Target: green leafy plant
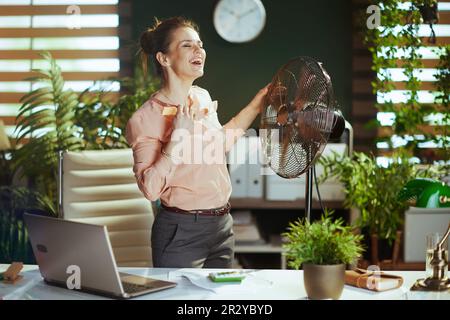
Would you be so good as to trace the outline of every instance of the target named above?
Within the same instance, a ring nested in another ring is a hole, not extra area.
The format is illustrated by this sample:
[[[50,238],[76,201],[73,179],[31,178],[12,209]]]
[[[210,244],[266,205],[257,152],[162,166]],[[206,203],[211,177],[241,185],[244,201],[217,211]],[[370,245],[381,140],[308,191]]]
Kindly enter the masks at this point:
[[[141,68],[136,67],[134,77],[128,77],[120,79],[111,78],[110,80],[118,81],[121,86],[121,90],[126,93],[121,95],[117,102],[113,102],[105,98],[109,91],[101,91],[93,93],[87,90],[82,93],[79,98],[80,102],[75,111],[75,125],[80,128],[84,142],[84,149],[106,149],[127,148],[128,146],[125,137],[125,130],[127,122],[134,112],[146,102],[149,98],[158,88],[159,82],[154,78],[144,75]]]
[[[61,70],[48,52],[43,52],[41,56],[49,62],[49,70],[37,70],[40,75],[27,79],[42,84],[40,88],[33,90],[21,98],[22,103],[17,118],[17,135],[18,143],[23,145],[15,151],[14,165],[20,168],[25,176],[31,179],[38,189],[51,198],[56,198],[57,165],[58,161],[58,150],[78,150],[82,148],[83,142],[77,128],[74,124],[75,108],[78,104],[78,96],[71,90],[64,90],[64,80],[61,74]]]
[[[345,226],[342,218],[332,220],[332,212],[325,212],[319,221],[311,223],[305,219],[300,219],[290,223],[286,232],[282,234],[287,239],[283,246],[286,250],[285,254],[289,261],[288,265],[298,270],[303,263],[322,265],[345,264],[350,264],[354,262],[361,256],[363,249],[361,244],[362,236],[352,233],[352,226]]]
[[[23,212],[39,213],[49,215],[56,215],[55,209],[51,200],[37,192],[31,191],[24,187],[18,187],[0,186],[0,262],[21,261],[25,263],[34,263],[33,253],[28,240],[28,236],[23,219]]]
[[[449,135],[450,121],[450,45],[446,45],[442,50],[437,50],[439,54],[439,62],[437,67],[436,80],[435,85],[439,93],[436,97],[435,102],[440,106],[439,111],[442,116],[441,120],[435,122],[436,126],[435,135],[431,136],[435,143],[441,147],[441,158],[446,160],[450,159],[450,139]]]
[[[408,181],[417,177],[436,177],[442,173],[439,168],[431,167],[421,168],[410,162],[407,153],[400,153],[394,154],[392,162],[386,168],[378,165],[374,156],[359,152],[355,152],[352,157],[336,155],[321,158],[320,162],[325,170],[319,181],[334,177],[342,183],[345,194],[344,207],[349,208],[356,208],[360,210],[361,214],[355,225],[361,228],[368,228],[370,234],[376,234],[381,239],[388,239],[390,244],[395,239],[396,231],[400,229],[403,224],[403,215],[408,206],[407,203],[399,201],[397,197],[399,192]]]

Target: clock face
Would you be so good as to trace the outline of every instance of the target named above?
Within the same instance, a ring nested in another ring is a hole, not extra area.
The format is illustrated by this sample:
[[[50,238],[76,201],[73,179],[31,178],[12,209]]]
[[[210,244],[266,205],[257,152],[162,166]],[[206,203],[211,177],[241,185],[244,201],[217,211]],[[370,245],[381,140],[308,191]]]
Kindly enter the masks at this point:
[[[260,0],[219,0],[214,11],[213,21],[217,32],[222,38],[230,42],[237,43],[241,43],[250,41],[256,38],[260,34],[264,27],[266,18],[265,8]]]

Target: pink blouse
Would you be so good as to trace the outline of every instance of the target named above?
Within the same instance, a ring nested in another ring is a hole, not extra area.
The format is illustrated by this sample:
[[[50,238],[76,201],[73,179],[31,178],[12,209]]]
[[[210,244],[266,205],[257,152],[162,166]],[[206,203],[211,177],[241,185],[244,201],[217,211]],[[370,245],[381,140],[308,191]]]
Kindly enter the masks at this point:
[[[231,184],[226,162],[208,164],[204,163],[190,164],[184,163],[176,164],[162,151],[166,143],[170,142],[174,121],[174,116],[163,114],[164,106],[151,98],[136,111],[127,123],[126,138],[133,151],[134,163],[133,169],[139,188],[146,198],[154,202],[158,197],[165,206],[176,207],[186,210],[218,208],[226,204],[231,194]],[[231,119],[226,125],[221,126],[217,117],[217,101],[212,101],[207,91],[194,85],[190,91],[191,107],[195,106],[206,110],[208,117],[201,121],[210,121],[208,128],[222,131],[226,137],[230,137],[229,132],[233,130],[232,139],[226,138],[227,143],[224,154],[239,137],[244,134],[243,130],[237,128],[235,118]]]

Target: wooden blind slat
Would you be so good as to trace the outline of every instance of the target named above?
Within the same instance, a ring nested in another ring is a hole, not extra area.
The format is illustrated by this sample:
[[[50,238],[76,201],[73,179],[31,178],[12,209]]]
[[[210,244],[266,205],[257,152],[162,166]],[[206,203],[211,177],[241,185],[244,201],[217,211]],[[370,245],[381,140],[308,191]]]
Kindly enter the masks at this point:
[[[437,89],[434,82],[424,81],[422,81],[420,85],[420,86],[419,90],[423,90],[436,91]],[[408,90],[406,87],[406,83],[404,82],[392,82],[393,86],[394,86],[394,90]]]
[[[444,127],[441,126],[423,125],[419,126],[418,127],[417,134],[424,133],[435,135],[440,133],[439,130]],[[385,126],[383,127],[379,127],[378,130],[378,136],[381,137],[389,137],[393,135],[394,133],[392,127]]]
[[[62,74],[64,79],[67,81],[72,80],[70,81],[93,80],[104,80],[110,77],[118,77],[119,73],[117,72],[63,72]],[[0,81],[23,81],[25,78],[37,76],[38,74],[34,72],[0,72]]]
[[[436,37],[436,43],[429,43],[428,41],[428,37],[421,37],[422,45],[426,47],[427,46],[442,46],[448,44],[450,44],[450,37]],[[363,49],[367,49],[367,46],[362,42],[362,38],[360,34],[354,34],[352,38],[353,45],[353,49],[359,50]]]
[[[352,81],[352,88],[354,93],[366,93],[370,94],[374,91],[372,91],[371,80],[373,79],[367,78],[354,78]],[[437,90],[434,83],[429,81],[422,81],[419,90]],[[392,82],[393,86],[394,86],[394,90],[407,90],[405,82],[404,82],[398,81],[400,82]]]
[[[365,19],[364,18],[369,16],[368,14],[364,15],[365,11],[365,10],[360,9],[362,10],[356,10],[352,12],[352,19],[355,24],[356,25],[362,22],[360,21]],[[439,11],[439,20],[437,24],[446,24],[450,23],[450,12],[448,11]],[[406,24],[408,23],[405,19],[402,24]],[[367,4],[366,9],[368,5],[369,7],[369,4]]]
[[[450,37],[446,36],[447,37],[441,37],[437,36],[436,39],[436,43],[429,43],[428,41],[428,37],[421,37],[422,45],[425,46],[444,46],[448,44],[450,44]]]
[[[20,101],[21,97],[26,93],[14,92],[3,92],[0,96],[0,103],[20,103]],[[106,100],[116,100],[120,97],[118,92],[109,92],[111,93],[106,93],[104,96]],[[95,93],[90,93],[93,94]]]
[[[425,153],[427,153],[422,156],[429,157],[430,153],[433,154],[438,154],[443,151],[441,150],[443,149],[429,148],[420,148],[418,152],[419,156],[422,152]],[[393,156],[394,152],[394,151],[389,150],[385,149],[378,149],[377,152],[378,156],[389,157],[389,158]]]
[[[5,5],[0,7],[0,16],[11,16],[34,15],[66,15],[67,11],[68,5],[40,5],[18,6],[13,6]],[[79,5],[81,15],[82,14],[118,14],[117,5]]]
[[[1,116],[1,120],[5,123],[3,124],[10,126],[16,125],[16,117],[14,116],[4,116],[2,118]]]
[[[55,59],[88,59],[111,58],[118,58],[119,54],[117,50],[49,50]],[[42,57],[38,54],[42,52],[41,50],[0,50],[0,59],[42,59]]]
[[[4,38],[43,37],[88,37],[111,36],[118,36],[118,31],[116,27],[112,28],[83,28],[79,29],[57,28],[0,28],[0,37]]]
[[[438,24],[450,24],[450,11],[444,11],[446,12],[440,11],[439,14],[439,19]]]
[[[360,71],[367,71],[371,69],[372,65],[372,57],[370,56],[354,56],[353,61],[353,71],[359,72]],[[435,68],[437,67],[439,63],[439,59],[422,59],[421,61],[423,65],[423,68]],[[400,59],[396,61],[396,63],[398,68],[402,68],[406,62],[404,61],[406,60],[400,60]],[[0,60],[1,58],[1,52],[0,54]]]
[[[439,59],[422,59],[421,61],[423,65],[423,68],[435,68],[437,67],[439,63]],[[397,67],[401,68],[405,63],[405,61],[403,60],[397,60]]]
[[[424,107],[431,107],[438,112],[442,112],[447,110],[445,106],[444,105],[436,104],[422,103],[421,105]],[[400,108],[404,108],[404,105],[395,103],[394,102],[393,107],[396,110],[400,110]]]

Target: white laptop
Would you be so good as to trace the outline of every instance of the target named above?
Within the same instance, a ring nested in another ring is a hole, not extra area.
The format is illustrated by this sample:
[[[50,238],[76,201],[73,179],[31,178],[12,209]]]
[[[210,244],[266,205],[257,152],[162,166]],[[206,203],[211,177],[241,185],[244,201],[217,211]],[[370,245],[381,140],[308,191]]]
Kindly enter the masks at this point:
[[[78,290],[96,294],[125,299],[169,288],[175,287],[177,283],[128,274],[119,273],[109,239],[106,226],[95,225],[29,214],[24,213],[24,218],[34,254],[42,276],[47,283],[69,289]]]

